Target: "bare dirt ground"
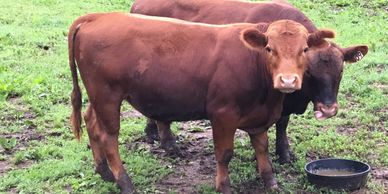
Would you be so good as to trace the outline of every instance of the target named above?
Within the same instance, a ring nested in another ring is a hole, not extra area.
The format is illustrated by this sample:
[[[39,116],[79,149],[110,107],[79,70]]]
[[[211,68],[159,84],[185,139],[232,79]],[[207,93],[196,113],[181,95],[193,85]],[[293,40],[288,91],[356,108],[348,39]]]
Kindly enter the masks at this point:
[[[372,167],[371,173],[372,177],[373,178],[375,182],[380,183],[384,188],[388,189],[388,167],[380,167],[376,168]],[[388,193],[388,190],[384,191],[387,193]]]
[[[199,186],[205,184],[214,187],[216,162],[213,148],[208,145],[213,145],[212,138],[212,133],[209,121],[191,121],[189,122],[184,122],[180,124],[180,129],[177,135],[177,144],[184,153],[184,157],[176,157],[168,156],[164,150],[160,148],[158,143],[150,144],[143,138],[136,142],[134,146],[150,146],[150,151],[158,157],[162,163],[174,171],[156,184],[157,192],[164,193],[168,193],[170,192],[182,194],[193,194],[198,193]],[[257,180],[252,180],[252,181],[244,183],[235,186],[234,191],[242,194],[261,193],[265,192],[262,187],[258,186]],[[245,132],[237,130],[235,138],[238,138],[246,135]],[[130,112],[126,113],[136,117],[139,115]],[[244,188],[244,191],[239,191],[239,188]]]
[[[209,147],[212,143],[212,134],[210,124],[205,121],[197,121],[195,122],[185,122],[180,125],[181,130],[177,133],[178,144],[185,154],[185,157],[173,158],[169,156],[160,148],[158,143],[149,145],[144,138],[136,143],[140,144],[148,144],[152,153],[156,155],[164,164],[174,171],[156,184],[157,191],[161,193],[167,193],[172,192],[182,194],[191,194],[198,193],[198,186],[205,184],[212,186],[214,186],[215,173],[215,166],[216,166],[213,148]],[[234,192],[245,194],[258,193],[268,193],[263,187],[258,186],[258,182],[261,178],[233,186]],[[384,188],[388,188],[388,168],[384,167],[376,167],[371,169],[371,180],[384,186]],[[286,167],[282,166],[278,169],[275,170],[277,174],[292,182],[298,182],[294,172],[286,172]],[[327,158],[330,156],[323,156],[316,153],[309,152],[306,156],[309,161],[322,158]],[[366,188],[351,192],[351,194],[361,194],[368,193]],[[243,132],[238,130],[236,138],[247,135]],[[352,129],[343,129],[347,133],[352,134]],[[306,193],[305,191],[301,190],[300,193]],[[240,191],[239,189],[244,188],[244,191]],[[136,116],[139,115],[131,113]]]
[[[156,187],[160,191],[164,193],[169,191],[173,191],[179,193],[196,193],[198,185],[208,184],[209,185],[213,185],[215,172],[215,158],[212,149],[206,148],[211,142],[211,130],[206,130],[205,132],[198,133],[179,135],[178,138],[181,139],[186,138],[179,145],[182,150],[186,153],[184,158],[177,158],[172,165],[173,173],[172,173],[157,183]],[[157,147],[154,153],[158,154]],[[161,154],[157,157],[163,157]],[[188,137],[191,140],[187,140]]]
[[[0,176],[1,176],[10,170],[15,169],[20,169],[27,168],[34,162],[30,161],[26,161],[16,164],[12,161],[15,153],[19,151],[26,150],[29,145],[29,142],[33,140],[44,140],[44,136],[36,132],[36,126],[32,125],[21,125],[20,131],[16,132],[10,132],[0,133],[0,138],[8,140],[14,139],[17,141],[13,146],[5,148],[0,146],[0,154],[5,156],[5,160],[0,160]],[[5,120],[5,123],[17,122],[22,123],[28,123],[27,120],[31,120],[35,119],[35,115],[25,106],[20,98],[16,97],[8,100],[14,107],[13,108],[24,113],[19,117],[13,117],[15,116],[5,114],[3,116]]]
[[[180,124],[180,129],[177,134],[178,146],[185,152],[185,157],[173,157],[169,156],[159,147],[159,143],[150,144],[143,138],[128,145],[130,150],[135,146],[142,146],[149,147],[150,151],[166,166],[172,169],[171,173],[155,184],[159,193],[167,193],[171,192],[183,194],[187,194],[198,193],[199,185],[205,185],[214,186],[215,173],[215,158],[212,146],[212,133],[210,123],[206,121],[196,121],[194,122],[185,122]],[[35,140],[44,140],[44,136],[36,132],[34,125],[26,125],[19,132],[9,133],[0,133],[0,138],[4,138],[8,139],[12,138],[16,139],[17,143],[13,148],[9,149],[0,148],[0,153],[6,157],[5,160],[0,161],[0,176],[13,169],[28,168],[33,162],[29,160],[23,162],[19,164],[14,164],[12,160],[16,152],[27,149],[30,141]],[[264,188],[260,187],[258,183],[260,178],[233,186],[233,190],[238,193],[246,194],[255,193],[265,193]],[[372,167],[371,176],[372,180],[384,186],[384,188],[388,188],[388,167]],[[18,108],[25,109],[24,114],[19,120],[31,120],[36,117],[29,110],[24,108],[19,98],[11,100]],[[277,174],[291,182],[297,182],[294,172],[285,172],[283,165],[276,170]],[[139,112],[130,110],[132,111],[123,112],[121,116],[130,117],[143,117]],[[326,157],[310,151],[306,156],[310,160],[321,158]],[[352,129],[345,128],[339,130],[340,132],[352,134]],[[237,131],[236,138],[246,136],[245,132]],[[367,193],[367,190],[362,189],[351,193],[356,194]],[[10,117],[8,122],[12,122],[16,119]],[[244,188],[244,192],[238,189]],[[305,193],[303,190],[299,193]]]
[[[150,146],[150,151],[157,156],[164,165],[172,169],[174,171],[161,180],[156,184],[157,192],[164,193],[172,192],[189,194],[193,193],[197,193],[197,186],[204,184],[213,185],[215,172],[215,158],[213,153],[213,149],[208,146],[212,144],[212,134],[210,129],[205,126],[203,128],[204,123],[196,123],[198,127],[203,126],[202,131],[190,132],[186,128],[193,125],[193,122],[187,122],[180,125],[185,130],[180,130],[177,135],[178,145],[185,155],[179,158],[168,156],[164,150],[160,148],[160,144],[158,143],[149,144],[144,137],[131,146]],[[128,113],[135,116],[138,114]]]

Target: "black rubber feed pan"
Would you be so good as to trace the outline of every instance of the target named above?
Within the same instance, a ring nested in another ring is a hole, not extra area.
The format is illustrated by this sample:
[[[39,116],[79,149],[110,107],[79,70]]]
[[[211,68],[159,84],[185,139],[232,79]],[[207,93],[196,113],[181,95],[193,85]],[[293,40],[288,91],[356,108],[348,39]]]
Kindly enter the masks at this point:
[[[320,160],[313,161],[305,165],[305,170],[307,174],[308,181],[313,184],[320,187],[328,187],[334,189],[355,190],[365,186],[367,180],[367,176],[370,170],[370,166],[364,163],[356,161],[343,159],[322,159]]]

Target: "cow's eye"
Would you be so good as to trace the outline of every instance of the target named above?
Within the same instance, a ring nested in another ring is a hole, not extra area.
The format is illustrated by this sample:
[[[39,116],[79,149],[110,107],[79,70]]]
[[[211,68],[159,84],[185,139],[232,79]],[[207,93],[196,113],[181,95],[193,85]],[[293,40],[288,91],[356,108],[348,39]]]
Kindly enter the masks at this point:
[[[267,46],[265,47],[266,51],[270,53],[272,50],[269,46]]]
[[[305,53],[309,50],[308,46],[307,48],[306,46],[303,51]]]

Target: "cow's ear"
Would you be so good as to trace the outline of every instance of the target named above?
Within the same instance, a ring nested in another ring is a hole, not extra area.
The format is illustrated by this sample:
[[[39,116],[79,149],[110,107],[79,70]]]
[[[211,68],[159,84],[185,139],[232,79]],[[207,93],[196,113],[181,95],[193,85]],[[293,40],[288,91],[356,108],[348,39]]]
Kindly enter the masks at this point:
[[[341,49],[344,55],[344,61],[349,62],[347,63],[352,63],[360,61],[368,52],[368,46],[364,45],[357,45],[359,46],[355,46]]]
[[[269,24],[267,23],[258,23],[256,27],[259,31],[265,33],[267,30],[269,26]]]
[[[331,30],[326,29],[322,29],[315,32],[309,34],[308,39],[308,45],[309,47],[320,46],[326,43],[328,42],[324,40],[326,39],[324,38],[334,38],[335,36],[335,32]]]
[[[241,36],[240,38],[241,40],[245,45],[247,47],[250,49],[254,50],[259,51],[264,47],[267,45],[267,38],[265,34],[261,33],[258,29],[252,28],[247,28],[249,29],[245,29],[241,32]]]

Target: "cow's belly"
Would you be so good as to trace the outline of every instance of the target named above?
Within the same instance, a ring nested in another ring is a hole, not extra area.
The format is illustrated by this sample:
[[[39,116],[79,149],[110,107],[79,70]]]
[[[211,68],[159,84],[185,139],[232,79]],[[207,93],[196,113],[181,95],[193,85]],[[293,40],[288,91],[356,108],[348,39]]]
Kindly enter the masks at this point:
[[[203,103],[188,103],[181,100],[179,101],[171,100],[165,101],[167,100],[160,100],[156,99],[148,100],[144,100],[136,98],[133,98],[128,100],[133,107],[143,114],[149,118],[160,121],[164,121],[168,122],[173,121],[184,121],[193,120],[206,119],[207,118]]]
[[[260,133],[266,130],[274,124],[281,116],[281,109],[282,111],[281,103],[279,103],[272,106],[268,106],[268,104],[262,106],[253,111],[240,119],[239,128],[249,133],[253,134]]]
[[[202,119],[206,119],[205,98],[205,88],[200,85],[193,83],[189,80],[182,79],[178,81],[148,80],[135,86],[132,85],[132,87],[128,92],[127,100],[133,107],[146,116],[153,119],[161,121],[182,121]]]

